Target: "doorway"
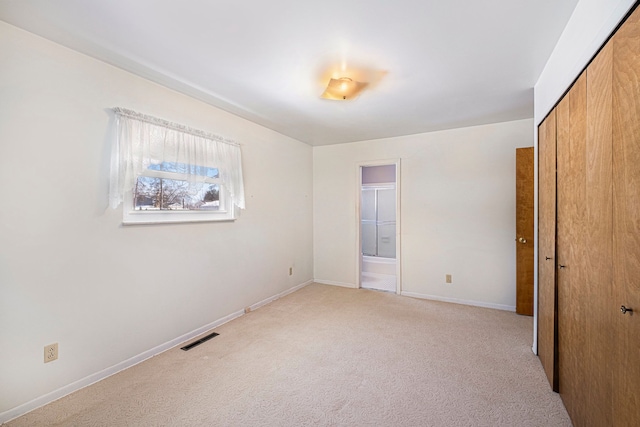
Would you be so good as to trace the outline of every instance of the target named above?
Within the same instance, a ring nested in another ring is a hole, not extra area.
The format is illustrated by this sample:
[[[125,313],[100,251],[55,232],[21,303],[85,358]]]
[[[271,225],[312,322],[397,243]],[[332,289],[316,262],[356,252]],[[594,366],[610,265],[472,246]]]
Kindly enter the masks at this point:
[[[399,293],[400,286],[399,282],[398,241],[399,232],[398,219],[398,202],[397,163],[365,165],[359,166],[359,240],[359,269],[358,274],[360,287],[370,289]]]

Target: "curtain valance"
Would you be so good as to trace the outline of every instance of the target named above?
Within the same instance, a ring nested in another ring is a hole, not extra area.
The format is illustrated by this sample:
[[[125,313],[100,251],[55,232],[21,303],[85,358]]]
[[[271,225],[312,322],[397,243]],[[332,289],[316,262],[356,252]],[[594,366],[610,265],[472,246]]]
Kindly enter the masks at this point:
[[[152,165],[158,165],[166,162],[180,165],[189,182],[194,183],[200,182],[204,177],[198,172],[203,168],[216,168],[219,172],[220,184],[228,190],[234,205],[241,209],[245,208],[240,145],[230,140],[192,128],[122,108],[113,108],[116,115],[117,137],[112,151],[110,181],[110,206],[115,209],[122,201],[125,193],[133,188],[140,174]]]

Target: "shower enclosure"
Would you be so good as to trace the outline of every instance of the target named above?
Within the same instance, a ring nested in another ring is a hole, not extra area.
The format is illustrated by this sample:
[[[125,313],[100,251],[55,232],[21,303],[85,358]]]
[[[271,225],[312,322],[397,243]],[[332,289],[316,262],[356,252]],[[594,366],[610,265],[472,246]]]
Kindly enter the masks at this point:
[[[363,184],[362,189],[361,212],[361,224],[362,254],[366,256],[390,258],[395,258],[396,252],[396,210],[395,203],[396,199],[395,188],[395,184]]]

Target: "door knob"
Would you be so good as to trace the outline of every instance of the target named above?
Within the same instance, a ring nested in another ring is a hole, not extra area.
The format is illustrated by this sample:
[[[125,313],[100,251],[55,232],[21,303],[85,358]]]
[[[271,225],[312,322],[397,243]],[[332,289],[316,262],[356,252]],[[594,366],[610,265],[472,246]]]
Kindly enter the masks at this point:
[[[633,313],[633,309],[625,307],[623,304],[620,309],[623,315],[627,313],[627,312],[632,313]]]
[[[563,269],[567,266],[563,265],[559,265],[560,270],[561,269]]]
[[[545,256],[545,260],[550,260],[553,258]]]
[[[525,243],[528,241],[522,237],[521,236],[518,240],[519,242],[524,244]]]

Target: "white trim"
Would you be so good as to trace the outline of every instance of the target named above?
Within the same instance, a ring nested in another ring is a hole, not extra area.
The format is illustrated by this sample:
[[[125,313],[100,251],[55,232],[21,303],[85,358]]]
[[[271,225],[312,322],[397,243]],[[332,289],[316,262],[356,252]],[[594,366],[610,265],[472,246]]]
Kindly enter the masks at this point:
[[[44,395],[6,411],[0,414],[0,425],[66,396],[74,392],[98,382],[119,372],[134,366],[148,359],[173,348],[202,334],[222,325],[245,314],[244,310],[240,310],[235,312],[153,348],[121,362],[111,367],[102,370]],[[254,304],[249,307],[254,310],[300,289],[314,282],[310,280],[308,281]]]
[[[314,282],[320,284],[336,286],[350,288],[356,288],[360,287],[357,284],[340,282],[334,281],[315,279],[314,278]]]
[[[403,291],[400,295],[404,296],[422,299],[438,301],[459,304],[479,307],[495,309],[506,311],[515,312],[515,306],[511,306],[499,304],[483,302],[479,301],[467,300],[429,295]]]
[[[539,233],[538,225],[539,221],[538,193],[539,191],[539,151],[538,142],[539,124],[537,127],[534,122],[534,265],[533,280],[534,290],[533,295],[534,299],[533,310],[533,328],[532,351],[535,355],[538,355],[538,303],[539,299],[538,290],[538,269],[539,257],[538,253],[539,249],[538,237]]]
[[[303,283],[292,288],[286,290],[276,295],[263,300],[259,302],[249,306],[250,310],[253,311],[257,309],[274,301],[305,287],[314,282],[310,280]]]
[[[122,224],[126,226],[172,223],[209,222],[231,222],[236,220],[236,211],[234,203],[227,209],[227,201],[231,198],[225,186],[219,185],[219,197],[220,203],[219,210],[135,210],[133,206],[133,190],[126,191],[122,201],[123,217]]]

